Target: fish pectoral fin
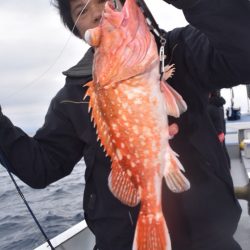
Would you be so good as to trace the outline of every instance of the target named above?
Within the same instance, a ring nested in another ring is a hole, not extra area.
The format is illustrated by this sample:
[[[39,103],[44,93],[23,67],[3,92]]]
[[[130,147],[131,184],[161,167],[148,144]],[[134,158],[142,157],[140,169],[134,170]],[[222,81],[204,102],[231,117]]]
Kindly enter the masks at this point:
[[[155,215],[151,215],[140,213],[138,218],[133,245],[133,250],[159,250],[157,249],[166,250],[171,250],[171,242],[170,238],[164,217],[161,211]]]
[[[139,204],[140,200],[140,196],[138,190],[135,185],[132,181],[130,176],[125,172],[119,164],[119,163],[114,161],[112,164],[112,168],[111,172],[109,176],[109,180],[108,181],[109,187],[114,196],[118,199],[123,203],[129,206],[133,207]]]
[[[169,65],[167,65],[164,70],[163,77],[164,80],[167,81],[167,79],[171,78],[174,74],[175,70],[175,65],[173,64]]]
[[[161,90],[163,93],[165,97],[165,101],[167,110],[167,114],[174,117],[179,117],[180,115],[181,114],[187,110],[187,106],[180,94],[179,94],[166,82],[161,81]]]
[[[175,155],[174,151],[171,151],[168,163],[166,167],[164,175],[166,183],[168,187],[172,192],[177,193],[183,192],[189,189],[190,187],[190,183],[188,180],[181,171],[182,169],[184,172],[184,169],[182,165]]]

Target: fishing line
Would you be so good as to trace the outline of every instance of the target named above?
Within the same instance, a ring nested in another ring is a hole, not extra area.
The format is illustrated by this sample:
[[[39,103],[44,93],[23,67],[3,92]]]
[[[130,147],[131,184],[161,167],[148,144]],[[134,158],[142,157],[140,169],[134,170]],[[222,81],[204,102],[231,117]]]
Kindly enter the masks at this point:
[[[55,65],[58,62],[66,48],[69,42],[73,35],[73,31],[74,31],[79,20],[83,12],[87,7],[89,4],[91,0],[88,0],[86,4],[84,5],[75,22],[73,27],[70,31],[70,34],[63,47],[56,58],[55,59],[47,69],[31,81],[18,90],[13,92],[12,93],[1,100],[1,103],[3,103],[24,90],[36,84],[36,82],[43,78]]]
[[[41,226],[37,219],[28,203],[19,187],[10,171],[11,167],[10,169],[11,166],[4,154],[4,153],[0,151],[0,160],[1,164],[5,167],[18,192],[18,193],[22,199],[27,208],[35,222],[38,227],[40,231],[43,235],[45,239],[51,248],[52,250],[56,250],[55,249],[51,243],[48,237]]]

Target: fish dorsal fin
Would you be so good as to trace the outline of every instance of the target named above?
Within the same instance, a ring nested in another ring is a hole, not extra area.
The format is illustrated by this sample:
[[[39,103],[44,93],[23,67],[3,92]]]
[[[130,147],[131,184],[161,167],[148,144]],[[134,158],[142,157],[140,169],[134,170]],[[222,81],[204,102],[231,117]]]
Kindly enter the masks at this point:
[[[119,164],[118,162],[114,161],[112,164],[112,169],[110,174],[109,177],[108,184],[109,182],[109,187],[114,196],[120,200],[123,203],[132,207],[136,206],[140,202],[140,198],[138,190],[135,186],[130,177],[122,168]]]
[[[167,109],[167,114],[174,117],[179,117],[180,115],[181,114],[187,110],[187,106],[180,94],[179,94],[166,82],[161,81],[161,91],[163,92]]]

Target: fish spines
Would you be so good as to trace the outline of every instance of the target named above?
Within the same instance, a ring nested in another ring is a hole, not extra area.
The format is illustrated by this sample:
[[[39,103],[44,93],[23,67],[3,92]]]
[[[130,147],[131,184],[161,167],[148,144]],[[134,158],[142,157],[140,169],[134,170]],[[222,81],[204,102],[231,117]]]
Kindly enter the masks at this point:
[[[91,110],[90,118],[92,123],[93,121],[93,127],[96,129],[97,141],[100,141],[100,145],[103,146],[106,157],[110,156],[112,160],[113,156],[113,151],[110,134],[109,132],[109,128],[98,105],[93,81],[91,81],[84,85],[84,86],[88,87],[88,88],[84,97],[84,99],[88,96],[90,97],[88,109],[89,114]]]
[[[136,230],[132,250],[171,250],[171,242],[168,230],[165,219],[163,215],[162,211],[160,211],[154,214],[145,214],[141,212],[139,215],[137,222]]]

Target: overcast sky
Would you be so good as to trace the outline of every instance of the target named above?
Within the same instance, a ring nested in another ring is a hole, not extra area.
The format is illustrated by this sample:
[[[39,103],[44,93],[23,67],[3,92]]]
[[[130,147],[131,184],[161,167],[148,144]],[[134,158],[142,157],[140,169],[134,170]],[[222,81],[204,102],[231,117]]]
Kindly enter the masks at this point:
[[[79,61],[88,47],[83,41],[71,35],[69,31],[63,27],[56,9],[50,4],[50,0],[1,0],[0,5],[0,103],[5,114],[9,116],[13,123],[28,132],[33,132],[42,125],[50,101],[57,92],[64,84],[64,76],[60,73],[69,68]],[[182,12],[167,4],[160,0],[146,0],[147,3],[161,28],[170,30],[176,27],[181,27],[187,24],[182,14]],[[225,95],[229,95],[229,91],[225,91]]]

